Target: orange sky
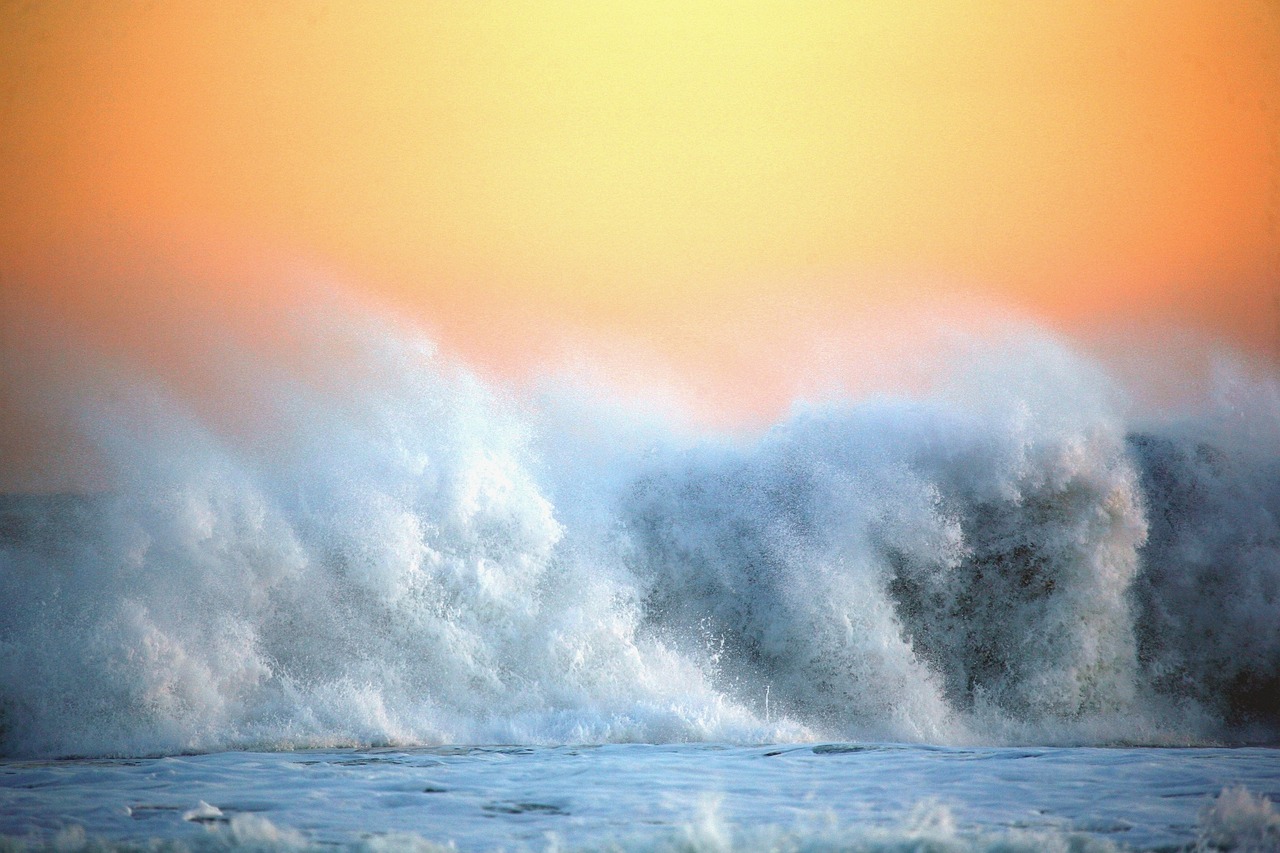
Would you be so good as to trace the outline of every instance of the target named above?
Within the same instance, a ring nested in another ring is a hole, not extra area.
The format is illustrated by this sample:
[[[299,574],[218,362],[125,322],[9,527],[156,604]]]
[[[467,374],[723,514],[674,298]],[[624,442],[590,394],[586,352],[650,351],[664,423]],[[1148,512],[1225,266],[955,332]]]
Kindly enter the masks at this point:
[[[9,341],[24,334],[16,319],[32,306],[66,318],[93,337],[163,363],[175,357],[167,321],[196,310],[250,317],[270,298],[280,268],[313,269],[388,300],[431,327],[445,345],[481,368],[517,374],[554,355],[565,340],[623,339],[656,352],[729,407],[776,408],[787,392],[775,364],[816,317],[830,330],[875,328],[878,313],[955,297],[1009,305],[1072,333],[1174,323],[1274,358],[1280,335],[1280,7],[1273,0],[1029,3],[651,3],[15,2],[0,2],[0,276]]]

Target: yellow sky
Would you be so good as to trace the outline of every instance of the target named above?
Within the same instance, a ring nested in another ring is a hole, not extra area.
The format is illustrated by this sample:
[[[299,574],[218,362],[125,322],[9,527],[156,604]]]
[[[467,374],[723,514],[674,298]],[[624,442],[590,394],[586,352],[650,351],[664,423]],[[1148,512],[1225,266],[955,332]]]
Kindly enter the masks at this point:
[[[0,2],[0,269],[12,300],[45,300],[121,336],[145,338],[166,305],[140,267],[202,263],[204,297],[236,304],[267,284],[220,272],[259,252],[316,265],[407,307],[468,359],[510,371],[564,328],[647,341],[677,361],[727,358],[722,371],[752,379],[753,354],[723,355],[728,341],[783,316],[868,317],[889,301],[969,293],[1017,307],[1071,332],[1135,320],[1191,325],[1259,354],[1278,345],[1280,258],[1280,6],[1266,0],[1022,3],[525,3]],[[130,305],[150,304],[152,321],[132,329],[116,308],[123,290]]]

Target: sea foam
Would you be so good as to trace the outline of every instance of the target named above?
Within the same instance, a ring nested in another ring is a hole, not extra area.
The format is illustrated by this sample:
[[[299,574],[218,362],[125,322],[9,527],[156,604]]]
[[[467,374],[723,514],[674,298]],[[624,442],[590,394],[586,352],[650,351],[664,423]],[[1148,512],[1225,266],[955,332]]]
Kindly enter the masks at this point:
[[[1223,399],[1195,413],[1139,423],[1103,369],[1040,333],[1017,334],[989,359],[978,353],[932,394],[804,404],[758,436],[699,434],[575,393],[525,394],[483,382],[401,325],[338,312],[298,322],[317,354],[302,373],[248,352],[218,354],[224,394],[256,416],[253,429],[224,424],[138,371],[69,400],[77,431],[102,459],[108,490],[92,494],[0,498],[0,723],[7,755],[91,755],[375,744],[853,739],[1057,743],[1275,741],[1280,721],[1280,400],[1275,383],[1228,376]]]

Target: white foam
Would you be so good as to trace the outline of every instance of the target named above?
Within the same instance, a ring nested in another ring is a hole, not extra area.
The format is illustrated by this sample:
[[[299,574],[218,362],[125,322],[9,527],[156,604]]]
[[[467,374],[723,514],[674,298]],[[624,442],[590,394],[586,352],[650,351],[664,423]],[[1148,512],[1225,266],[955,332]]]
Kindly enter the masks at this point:
[[[1276,396],[1273,382],[1233,388],[1222,408],[1134,432],[1121,395],[1098,368],[1038,335],[1008,339],[985,361],[977,349],[942,392],[928,399],[849,401],[802,407],[758,438],[698,436],[571,393],[524,400],[480,382],[405,329],[350,311],[299,320],[316,353],[306,373],[225,351],[226,385],[258,425],[247,435],[184,406],[183,397],[136,375],[77,400],[81,431],[109,464],[110,493],[90,498],[6,498],[0,554],[0,692],[6,753],[103,754],[309,745],[880,738],[921,741],[1193,741],[1224,737],[1275,737],[1280,720],[1261,700],[1280,674],[1280,496],[1274,422],[1239,411]]]

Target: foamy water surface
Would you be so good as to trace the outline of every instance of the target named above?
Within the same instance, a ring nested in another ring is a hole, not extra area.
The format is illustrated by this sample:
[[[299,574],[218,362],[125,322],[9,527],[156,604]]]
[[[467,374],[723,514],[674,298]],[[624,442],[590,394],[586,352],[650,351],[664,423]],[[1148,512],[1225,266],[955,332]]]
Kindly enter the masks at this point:
[[[365,847],[403,849],[452,844],[458,849],[907,850],[1274,850],[1280,843],[1280,815],[1266,797],[1280,794],[1275,751],[1263,749],[975,749],[865,744],[822,744],[810,746],[608,745],[597,747],[458,747],[410,750],[327,750],[286,753],[228,753],[148,759],[0,763],[0,830],[12,844],[74,850],[86,845],[169,844],[192,848]]]

